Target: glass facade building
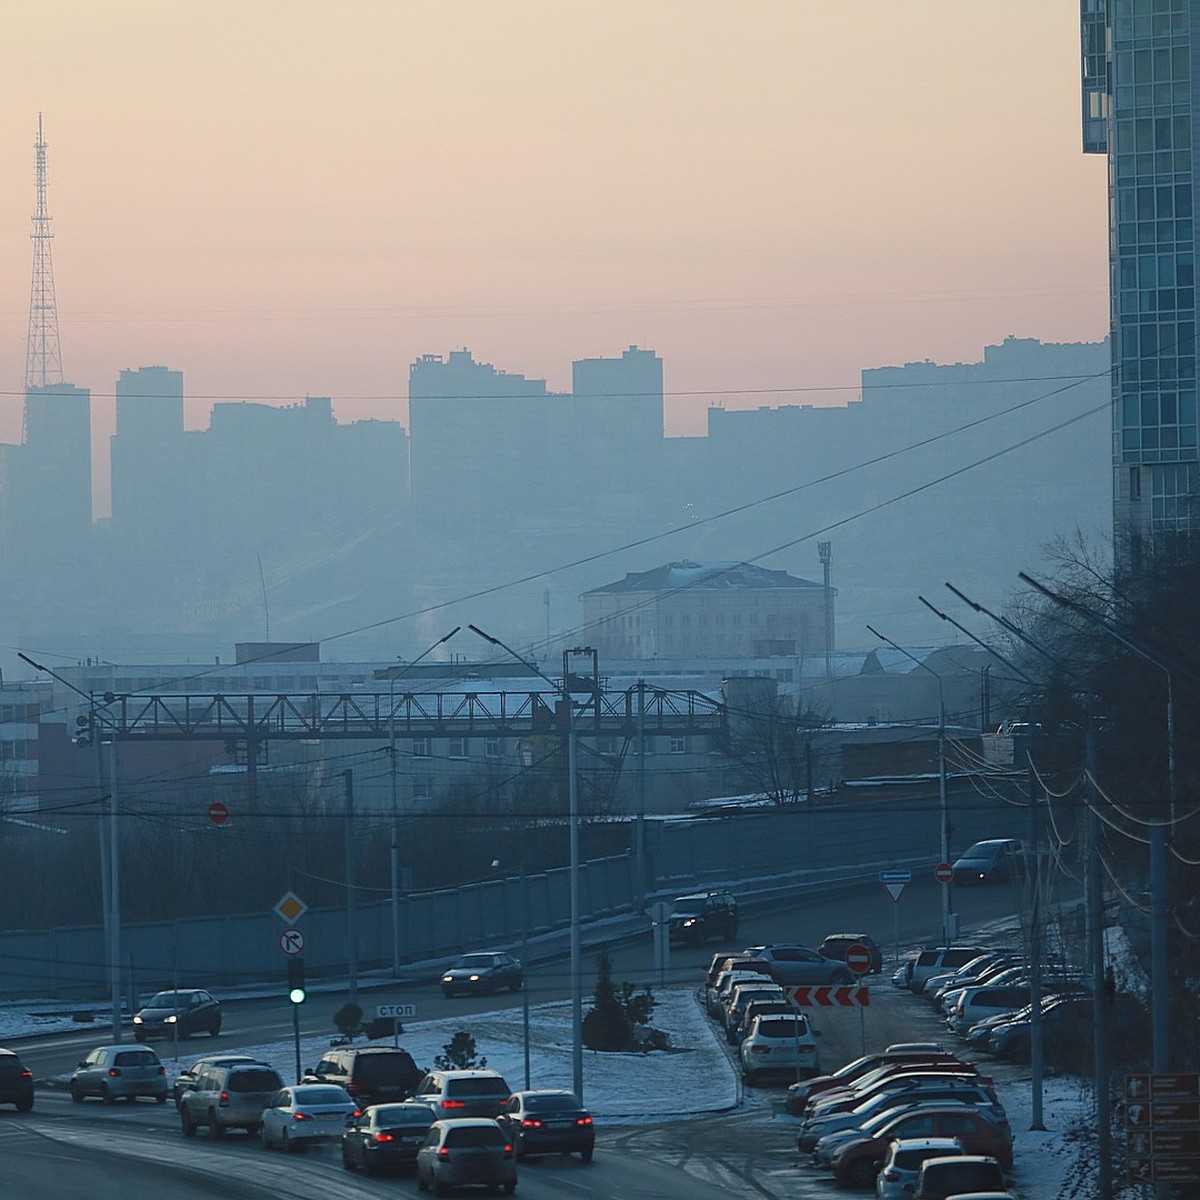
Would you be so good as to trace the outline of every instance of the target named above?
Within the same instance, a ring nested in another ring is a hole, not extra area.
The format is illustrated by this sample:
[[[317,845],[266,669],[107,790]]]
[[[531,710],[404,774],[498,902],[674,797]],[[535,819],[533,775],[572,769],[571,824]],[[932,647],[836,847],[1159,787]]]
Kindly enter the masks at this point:
[[[1113,407],[1114,529],[1119,553],[1134,557],[1148,543],[1162,550],[1194,536],[1200,523],[1200,465],[1197,458],[1196,360],[1197,356],[1194,195],[1200,71],[1200,0],[1081,0],[1083,111],[1083,149],[1108,155],[1110,285]]]

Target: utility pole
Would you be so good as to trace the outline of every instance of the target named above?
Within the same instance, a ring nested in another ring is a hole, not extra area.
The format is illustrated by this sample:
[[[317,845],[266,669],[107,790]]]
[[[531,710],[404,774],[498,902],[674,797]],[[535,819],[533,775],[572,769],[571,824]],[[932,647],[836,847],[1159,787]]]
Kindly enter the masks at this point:
[[[1098,759],[1096,716],[1093,696],[1087,696],[1085,753],[1088,861],[1086,879],[1086,899],[1088,934],[1092,973],[1094,1090],[1096,1099],[1098,1182],[1097,1200],[1113,1200],[1110,1073],[1108,1038],[1108,1006],[1110,1002],[1106,985],[1105,962],[1105,919],[1100,848],[1099,794],[1097,785]]]
[[[349,983],[349,1003],[357,1003],[358,981],[358,970],[356,940],[356,883],[354,827],[353,769],[345,769],[342,773],[345,785],[345,847],[347,959]]]
[[[646,682],[640,678],[637,685],[638,704],[636,733],[638,750],[638,805],[634,830],[634,859],[639,908],[644,908],[644,900],[648,883],[646,857],[645,833],[646,793],[645,731]]]
[[[1042,946],[1041,877],[1041,814],[1037,794],[1038,783],[1033,755],[1033,723],[1031,719],[1030,732],[1023,738],[1027,762],[1030,853],[1029,875],[1031,900],[1030,909],[1030,1007],[1031,1131],[1045,1130],[1043,1115],[1043,1087],[1044,1073],[1042,1027]]]

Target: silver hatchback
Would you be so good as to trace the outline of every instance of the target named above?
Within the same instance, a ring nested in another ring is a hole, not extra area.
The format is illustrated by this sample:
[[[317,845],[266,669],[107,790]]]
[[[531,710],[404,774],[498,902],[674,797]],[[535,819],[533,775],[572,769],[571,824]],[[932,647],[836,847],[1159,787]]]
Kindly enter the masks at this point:
[[[484,1118],[461,1118],[434,1121],[417,1155],[417,1180],[420,1190],[432,1190],[435,1195],[444,1195],[449,1188],[482,1184],[494,1189],[501,1186],[510,1195],[516,1188],[517,1171],[513,1144],[495,1120]]]
[[[145,1046],[109,1045],[95,1048],[79,1064],[73,1075],[70,1085],[71,1098],[77,1103],[89,1096],[95,1096],[110,1104],[120,1098],[134,1100],[140,1096],[149,1096],[159,1103],[165,1103],[169,1091],[165,1069],[155,1051]]]

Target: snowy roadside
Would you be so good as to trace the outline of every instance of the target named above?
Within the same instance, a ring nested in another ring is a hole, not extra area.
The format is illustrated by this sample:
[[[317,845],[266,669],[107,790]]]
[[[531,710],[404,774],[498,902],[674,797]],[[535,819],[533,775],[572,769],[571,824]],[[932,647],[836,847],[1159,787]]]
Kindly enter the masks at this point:
[[[695,989],[665,988],[657,991],[653,1025],[670,1033],[674,1050],[641,1054],[584,1054],[585,1101],[597,1118],[610,1125],[686,1118],[738,1108],[777,1108],[778,1093],[757,1090],[744,1097],[727,1053],[700,1007]],[[1094,1192],[1094,1176],[1082,1173],[1090,1158],[1082,1149],[1090,1140],[1090,1090],[1077,1078],[1047,1078],[1042,1096],[1045,1132],[1031,1132],[1032,1098],[1028,1082],[1001,1084],[999,1090],[1017,1139],[1013,1189],[1022,1200],[1082,1200]],[[516,1088],[524,1083],[524,1054],[521,1010],[512,1007],[463,1018],[408,1022],[400,1040],[421,1066],[430,1066],[455,1032],[464,1028],[475,1038],[477,1051]],[[531,1084],[535,1087],[572,1087],[570,1002],[560,1002],[532,1007],[530,1015]],[[0,1013],[0,1038],[81,1028],[68,1018],[37,1018],[10,1008]],[[291,1039],[237,1048],[273,1064],[285,1079],[295,1074],[295,1047]],[[301,1039],[301,1067],[311,1067],[329,1045],[329,1037]],[[794,1120],[776,1112],[769,1119],[783,1143],[792,1141]],[[179,1066],[204,1053],[204,1045],[191,1042]],[[97,1025],[97,1043],[103,1042],[105,1025]],[[163,1053],[172,1076],[179,1067]]]

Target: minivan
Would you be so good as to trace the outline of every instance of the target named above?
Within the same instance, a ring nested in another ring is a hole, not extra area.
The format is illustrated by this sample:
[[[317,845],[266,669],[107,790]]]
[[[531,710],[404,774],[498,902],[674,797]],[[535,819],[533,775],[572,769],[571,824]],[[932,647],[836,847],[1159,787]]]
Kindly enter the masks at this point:
[[[911,991],[920,995],[929,977],[940,972],[952,972],[965,965],[973,959],[985,953],[982,948],[971,946],[957,946],[952,946],[921,950],[911,964],[907,972],[908,986]]]

